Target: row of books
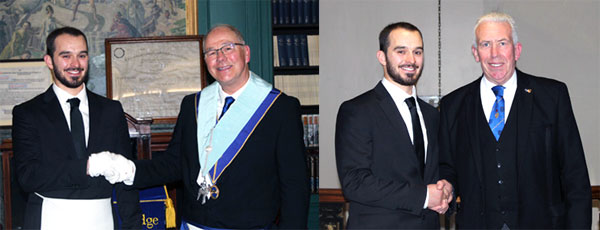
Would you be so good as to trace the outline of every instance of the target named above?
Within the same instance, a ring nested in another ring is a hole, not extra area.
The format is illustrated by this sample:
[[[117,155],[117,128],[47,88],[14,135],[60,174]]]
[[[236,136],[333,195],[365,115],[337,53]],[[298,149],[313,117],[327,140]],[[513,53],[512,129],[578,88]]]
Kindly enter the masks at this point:
[[[301,24],[318,24],[319,18],[319,14],[318,10],[319,6],[319,0],[272,0],[272,8],[273,24],[276,25]]]
[[[296,66],[319,66],[319,35],[293,34],[289,34],[287,35],[279,35],[273,36],[273,43],[274,65],[275,67]]]
[[[319,118],[319,114],[303,114],[302,117],[303,126],[304,130],[304,143],[306,147],[318,147],[318,136]]]
[[[275,88],[279,89],[288,95],[293,96],[299,99],[301,105],[319,105],[319,75],[275,75],[274,78]]]
[[[318,193],[319,189],[319,174],[318,170],[319,166],[319,157],[318,152],[316,153],[308,153],[307,156],[307,162],[309,170],[310,182],[310,189],[311,193]]]

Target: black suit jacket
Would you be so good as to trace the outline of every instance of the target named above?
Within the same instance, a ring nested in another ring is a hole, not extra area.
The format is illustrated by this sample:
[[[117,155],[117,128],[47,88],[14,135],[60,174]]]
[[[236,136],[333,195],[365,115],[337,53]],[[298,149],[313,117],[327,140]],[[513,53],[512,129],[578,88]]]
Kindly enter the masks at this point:
[[[110,198],[114,187],[102,177],[93,178],[86,175],[87,159],[77,159],[68,124],[52,87],[47,91],[26,102],[14,107],[13,112],[13,128],[12,132],[13,144],[18,180],[24,191],[30,194],[27,204],[25,220],[25,228],[40,229],[42,199],[33,192],[52,198],[81,199]],[[131,158],[131,148],[126,121],[121,104],[88,91],[87,92],[89,107],[89,136],[87,150],[88,154],[107,151],[123,155],[127,158]],[[141,228],[141,212],[137,190],[125,186],[121,183],[115,186],[119,207],[118,211],[125,228]]]
[[[335,142],[337,169],[344,195],[350,204],[348,228],[376,229],[385,228],[439,228],[439,218],[436,212],[423,208],[425,202],[428,184],[436,183],[438,178],[438,147],[437,136],[439,117],[438,111],[430,105],[419,99],[418,102],[426,125],[428,142],[424,180],[420,174],[419,163],[405,124],[392,98],[380,82],[375,88],[351,100],[344,102],[340,107],[337,117]]]
[[[301,229],[307,226],[309,190],[308,178],[303,139],[303,129],[300,118],[300,105],[297,99],[281,94],[261,120],[237,156],[221,175],[217,182],[220,192],[218,199],[208,201],[203,206],[197,198],[199,186],[196,181],[200,168],[198,156],[197,129],[195,110],[195,93],[183,99],[174,132],[166,153],[151,160],[136,161],[135,186],[142,187],[183,180],[183,197],[182,218],[186,221],[210,227],[235,229],[262,228],[274,222],[279,213],[279,227]]]
[[[516,113],[511,112],[508,116],[516,116],[517,134],[517,152],[518,204],[518,228],[591,228],[591,189],[582,145],[566,85],[555,80],[532,76],[517,70],[517,88],[512,107],[516,108]],[[485,196],[482,170],[482,154],[489,154],[481,151],[477,125],[484,122],[475,122],[478,113],[483,113],[481,106],[479,79],[454,91],[443,98],[441,102],[440,141],[440,177],[447,180],[454,186],[455,194],[461,198],[461,202],[456,219],[458,226],[462,228],[485,228],[485,199],[496,199]]]

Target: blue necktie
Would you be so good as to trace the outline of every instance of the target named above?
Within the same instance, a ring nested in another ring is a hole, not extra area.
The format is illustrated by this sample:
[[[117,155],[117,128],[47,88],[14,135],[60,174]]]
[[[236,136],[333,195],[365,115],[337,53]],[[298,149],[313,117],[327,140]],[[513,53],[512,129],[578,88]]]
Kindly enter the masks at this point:
[[[489,125],[492,132],[496,139],[498,141],[502,132],[505,122],[504,123],[505,113],[505,104],[503,96],[504,87],[499,85],[492,88],[495,95],[496,95],[496,99],[492,109],[489,121]]]
[[[225,102],[223,107],[222,112],[219,118],[220,119],[222,118],[225,113],[229,108],[231,105],[235,100],[232,96],[228,96],[225,98]]]

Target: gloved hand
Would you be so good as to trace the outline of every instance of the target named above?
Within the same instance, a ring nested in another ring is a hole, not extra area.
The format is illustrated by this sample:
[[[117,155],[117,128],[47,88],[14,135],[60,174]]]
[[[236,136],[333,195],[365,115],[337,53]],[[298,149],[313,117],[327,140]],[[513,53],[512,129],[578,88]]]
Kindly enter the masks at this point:
[[[106,180],[112,184],[123,182],[127,185],[132,185],[134,180],[135,172],[135,164],[121,155],[112,153],[110,152],[104,151],[99,153],[91,154],[88,160],[88,174],[93,177],[100,176],[104,176]]]

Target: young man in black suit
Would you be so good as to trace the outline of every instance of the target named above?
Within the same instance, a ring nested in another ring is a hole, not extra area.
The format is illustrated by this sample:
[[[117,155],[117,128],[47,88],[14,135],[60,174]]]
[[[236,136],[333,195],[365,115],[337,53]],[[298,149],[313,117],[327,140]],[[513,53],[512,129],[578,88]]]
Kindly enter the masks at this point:
[[[566,85],[558,81],[526,74],[515,68],[523,47],[518,41],[513,18],[504,13],[489,13],[479,18],[475,27],[475,41],[471,51],[483,70],[483,76],[445,96],[441,101],[440,142],[440,177],[453,184],[455,194],[461,201],[456,218],[457,226],[461,228],[532,229],[591,229],[591,189],[582,145]]]
[[[260,229],[273,227],[277,218],[279,228],[305,229],[307,225],[309,187],[303,140],[303,130],[300,118],[300,105],[298,100],[283,94],[249,70],[250,48],[246,45],[240,32],[231,25],[219,25],[210,30],[204,40],[204,55],[208,70],[217,81],[197,93],[186,96],[183,100],[171,142],[164,156],[145,161],[135,161],[135,169],[126,163],[126,167],[114,168],[119,181],[125,181],[139,187],[162,184],[179,180],[183,181],[183,205],[180,209],[184,229]],[[121,157],[116,162],[124,162]]]
[[[13,128],[12,133],[18,180],[24,191],[29,193],[25,216],[25,229],[112,229],[114,225],[111,198],[114,186],[102,178],[93,178],[86,174],[89,153],[108,151],[130,158],[131,148],[126,121],[121,104],[93,93],[85,88],[88,72],[88,50],[85,34],[74,28],[66,27],[52,31],[47,38],[47,53],[43,58],[54,75],[54,83],[47,91],[24,103],[13,107]],[[137,190],[128,188],[121,183],[116,185],[116,196],[119,203],[118,213],[125,229],[141,229],[141,214]]]
[[[401,228],[439,228],[439,213],[444,213],[447,209],[451,196],[438,181],[438,146],[437,137],[439,114],[435,108],[416,97],[416,84],[423,68],[424,50],[421,32],[411,23],[401,22],[388,25],[382,30],[379,36],[380,49],[377,53],[377,58],[384,70],[384,78],[374,89],[341,104],[337,117],[335,146],[338,173],[344,195],[350,204],[348,228],[364,229]]]

